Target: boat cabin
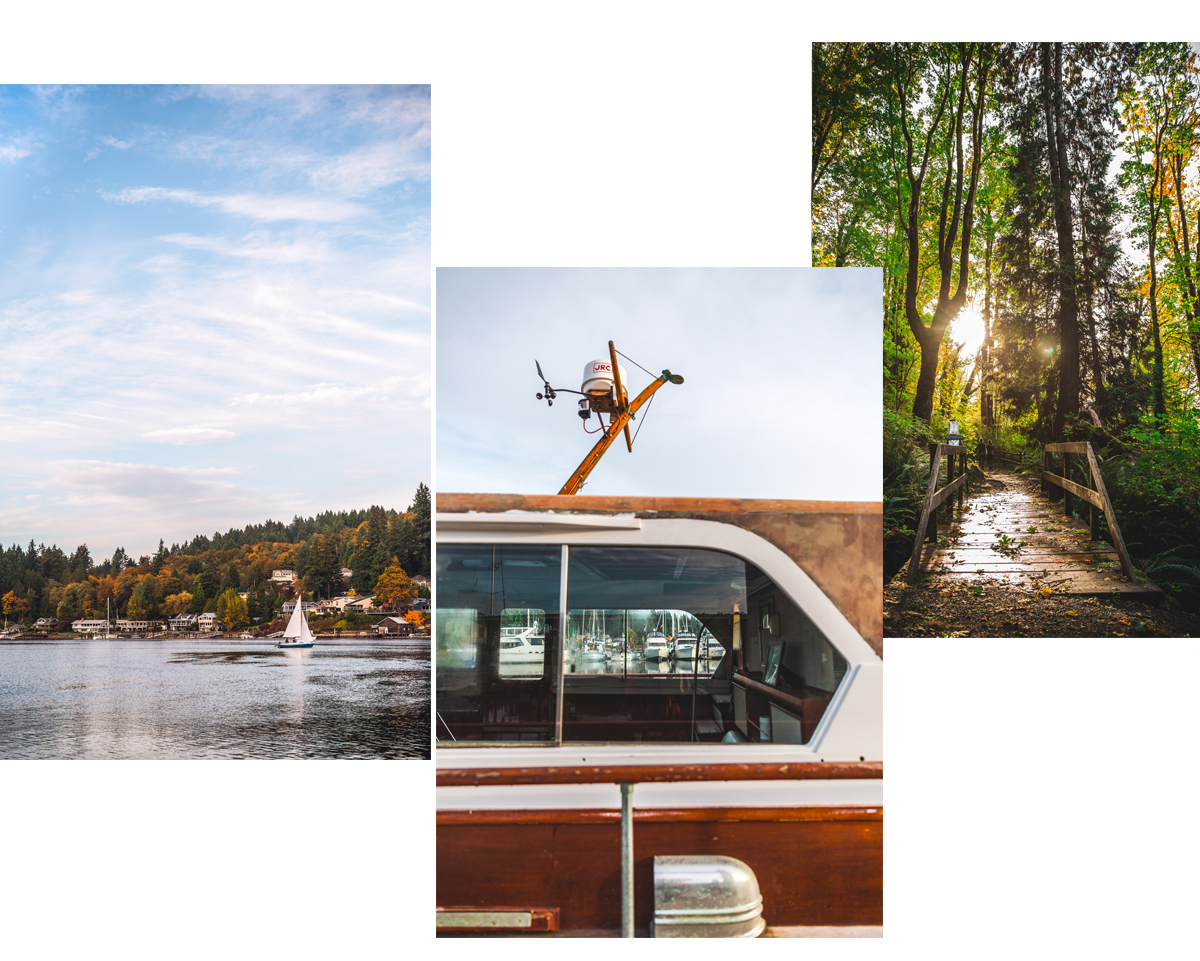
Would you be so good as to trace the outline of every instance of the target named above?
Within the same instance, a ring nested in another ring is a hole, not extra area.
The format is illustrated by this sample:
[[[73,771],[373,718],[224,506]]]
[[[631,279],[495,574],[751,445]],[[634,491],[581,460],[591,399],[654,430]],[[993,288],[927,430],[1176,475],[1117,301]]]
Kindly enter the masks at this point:
[[[438,495],[435,646],[437,767],[439,771],[438,878],[439,932],[489,929],[454,922],[480,918],[479,905],[526,904],[556,909],[557,929],[609,931],[620,926],[620,903],[593,890],[586,866],[617,857],[614,815],[621,783],[634,784],[632,810],[643,882],[634,897],[640,930],[652,930],[651,864],[656,856],[717,856],[737,859],[763,885],[763,915],[773,926],[881,925],[882,715],[881,600],[882,527],[880,505],[564,497],[532,498]],[[811,868],[787,864],[786,840],[802,834],[795,856],[812,847],[846,892],[821,891]],[[512,858],[545,854],[546,877],[488,869],[478,858],[509,847]],[[841,850],[822,835],[841,836],[856,816],[866,825]],[[738,840],[700,843],[703,822],[724,825],[705,836],[719,840],[736,823]],[[682,820],[661,820],[664,805]],[[806,876],[789,887],[786,878],[793,871]],[[533,825],[558,825],[549,835]]]

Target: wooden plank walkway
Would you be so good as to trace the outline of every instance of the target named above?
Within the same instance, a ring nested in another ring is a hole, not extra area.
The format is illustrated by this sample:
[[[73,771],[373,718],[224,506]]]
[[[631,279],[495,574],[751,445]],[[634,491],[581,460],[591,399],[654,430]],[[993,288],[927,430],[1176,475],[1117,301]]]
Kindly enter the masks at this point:
[[[1040,481],[1002,469],[984,470],[990,481],[986,490],[972,496],[962,511],[953,511],[949,524],[940,528],[937,545],[927,541],[921,556],[921,572],[930,574],[933,584],[945,587],[971,585],[986,577],[1010,587],[1035,591],[1046,588],[1056,593],[1085,596],[1140,596],[1146,601],[1162,595],[1161,588],[1144,578],[1137,584],[1124,577],[1116,550],[1103,540],[1091,542],[1088,522],[1064,516],[1061,501],[1052,505],[1040,492]]]

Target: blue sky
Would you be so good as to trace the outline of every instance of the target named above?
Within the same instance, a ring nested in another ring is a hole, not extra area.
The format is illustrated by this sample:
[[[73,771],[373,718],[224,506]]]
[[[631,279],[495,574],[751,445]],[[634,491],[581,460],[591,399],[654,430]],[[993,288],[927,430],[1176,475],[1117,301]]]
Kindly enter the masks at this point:
[[[591,494],[852,500],[882,499],[879,411],[882,401],[880,320],[882,279],[878,269],[437,269],[438,401],[437,405],[438,489],[444,492],[555,494],[600,435],[586,436],[577,412],[578,396],[563,393],[550,409],[534,396],[541,388],[535,358],[554,387],[579,390],[585,363],[607,355],[607,341],[657,375],[664,367],[685,377],[684,385],[664,385],[638,416],[642,428],[631,455],[620,438],[605,454],[581,493]],[[633,395],[646,386],[652,377],[623,360]]]
[[[0,543],[55,542],[68,551],[84,541],[98,560],[120,545],[135,555],[194,535],[267,520],[375,504],[404,509],[419,482],[430,483],[430,102],[429,87],[0,87]]]

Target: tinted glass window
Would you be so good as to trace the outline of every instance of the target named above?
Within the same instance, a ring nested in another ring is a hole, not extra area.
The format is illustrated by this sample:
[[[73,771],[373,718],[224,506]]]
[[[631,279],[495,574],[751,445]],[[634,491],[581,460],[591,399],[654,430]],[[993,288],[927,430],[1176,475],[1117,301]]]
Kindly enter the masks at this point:
[[[808,742],[846,672],[846,661],[807,617],[763,572],[741,559],[719,551],[693,548],[579,547],[569,549],[566,622],[560,638],[559,596],[562,552],[559,546],[439,545],[437,577],[437,725],[439,742],[520,741],[739,743],[749,741]]]
[[[561,548],[556,546],[490,545],[438,545],[436,634],[437,734],[439,741],[547,741],[555,738]]]
[[[732,659],[727,653],[732,645],[734,615],[746,612],[746,564],[741,559],[719,552],[698,548],[572,548],[569,554],[567,647],[564,662],[563,740],[600,741],[698,742],[720,740],[726,730],[720,712],[730,701]]]

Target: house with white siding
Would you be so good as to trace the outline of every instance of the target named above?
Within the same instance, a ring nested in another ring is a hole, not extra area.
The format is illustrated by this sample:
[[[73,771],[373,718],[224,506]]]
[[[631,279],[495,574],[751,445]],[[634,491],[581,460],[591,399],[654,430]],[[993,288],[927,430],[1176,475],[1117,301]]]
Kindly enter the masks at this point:
[[[292,599],[284,602],[281,608],[281,615],[289,618],[295,609],[297,601]],[[318,605],[315,601],[302,601],[304,614],[318,610]]]

